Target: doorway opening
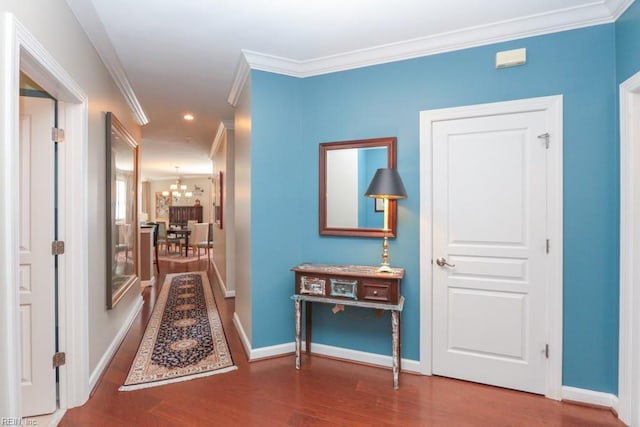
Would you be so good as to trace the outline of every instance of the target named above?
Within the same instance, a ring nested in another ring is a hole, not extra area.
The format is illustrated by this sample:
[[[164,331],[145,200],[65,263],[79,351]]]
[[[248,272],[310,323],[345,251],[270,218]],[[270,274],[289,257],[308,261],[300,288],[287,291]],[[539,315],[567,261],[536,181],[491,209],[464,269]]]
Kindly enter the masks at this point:
[[[58,100],[58,114],[60,125],[66,132],[65,142],[59,149],[58,213],[58,238],[65,241],[66,249],[58,264],[58,290],[59,348],[66,353],[67,364],[59,368],[59,410],[81,405],[88,399],[89,389],[88,345],[88,266],[87,255],[88,249],[87,188],[87,140],[88,98],[65,70],[12,14],[5,14],[5,33],[8,41],[0,59],[0,65],[5,73],[1,82],[0,98],[4,108],[3,127],[0,137],[0,167],[7,182],[19,182],[19,80],[21,72],[29,76],[42,88]],[[4,237],[0,252],[0,271],[7,289],[0,301],[0,307],[4,317],[2,345],[6,348],[20,349],[19,324],[19,301],[16,289],[19,285],[20,268],[18,261],[19,236],[15,224],[19,224],[18,186],[11,186],[0,195],[0,210],[4,219],[0,223],[0,232]],[[10,398],[3,404],[8,416],[21,416],[21,375],[22,363],[19,350],[4,358],[4,365],[7,369],[2,375],[2,393]]]
[[[22,72],[20,76],[19,129],[19,228],[20,300],[20,334],[22,346],[22,415],[29,417],[54,413],[58,406],[57,389],[59,369],[51,366],[51,359],[58,350],[57,281],[57,269],[58,255],[52,255],[50,249],[52,242],[57,240],[57,142],[52,140],[52,129],[57,128],[57,100]]]

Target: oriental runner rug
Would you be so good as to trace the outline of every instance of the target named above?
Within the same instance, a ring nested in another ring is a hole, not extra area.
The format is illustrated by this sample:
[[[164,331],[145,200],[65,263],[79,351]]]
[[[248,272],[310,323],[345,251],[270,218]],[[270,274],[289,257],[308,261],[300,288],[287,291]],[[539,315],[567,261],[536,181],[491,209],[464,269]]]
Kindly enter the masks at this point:
[[[161,261],[169,261],[179,263],[186,263],[191,262],[198,261],[197,255],[184,256],[184,249],[178,253],[170,253],[165,255],[161,254],[158,255],[158,259]],[[200,259],[207,259],[207,255],[202,253]]]
[[[167,275],[124,385],[119,388],[121,392],[151,387],[198,378],[231,371],[237,369],[234,365],[210,285],[205,272],[168,274]]]

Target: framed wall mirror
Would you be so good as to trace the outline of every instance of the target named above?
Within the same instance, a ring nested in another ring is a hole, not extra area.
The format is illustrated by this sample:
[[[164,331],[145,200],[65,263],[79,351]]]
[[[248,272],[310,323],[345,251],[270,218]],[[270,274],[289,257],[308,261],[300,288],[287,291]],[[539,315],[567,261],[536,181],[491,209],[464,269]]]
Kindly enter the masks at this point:
[[[377,200],[365,197],[365,191],[378,168],[396,168],[396,137],[391,137],[371,139],[321,143],[319,149],[319,234],[324,235],[366,237],[383,237],[384,214],[376,204]],[[396,201],[389,200],[389,226],[388,237],[396,237]]]
[[[138,143],[111,112],[107,112],[106,117],[106,205],[107,209],[106,222],[106,255],[106,286],[107,308],[112,309],[126,292],[138,282],[138,267],[137,262],[138,240],[137,204],[138,172]]]

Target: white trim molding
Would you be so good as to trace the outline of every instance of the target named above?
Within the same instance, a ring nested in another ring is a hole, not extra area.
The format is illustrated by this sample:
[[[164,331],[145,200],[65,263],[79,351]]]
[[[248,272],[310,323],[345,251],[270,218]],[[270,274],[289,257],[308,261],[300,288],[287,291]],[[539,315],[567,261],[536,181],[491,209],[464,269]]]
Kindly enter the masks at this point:
[[[238,93],[246,78],[247,68],[302,78],[421,57],[507,41],[581,28],[613,22],[632,4],[634,0],[607,0],[588,3],[577,6],[469,28],[393,43],[322,57],[305,60],[297,60],[246,50],[242,51],[243,57],[238,68],[231,94]],[[235,106],[234,98],[230,94],[229,103]]]
[[[134,304],[118,332],[108,347],[90,376],[89,383],[89,391],[93,390],[96,386],[102,375],[108,366],[111,360],[126,337],[127,334],[133,323],[142,309],[144,304],[144,299],[140,296],[137,300],[136,304]]]
[[[251,359],[251,343],[246,333],[241,320],[237,312],[234,312],[233,321],[235,327],[238,333],[246,354],[250,361]]]
[[[636,0],[607,0],[605,2],[609,10],[614,21],[616,21],[627,9]]]
[[[432,292],[432,226],[433,222],[432,211],[432,129],[435,122],[446,120],[535,111],[545,111],[550,135],[550,146],[547,159],[547,228],[548,236],[552,244],[547,266],[547,300],[546,336],[551,350],[546,372],[545,396],[552,399],[559,400],[562,394],[562,351],[563,251],[563,227],[562,223],[563,211],[563,115],[563,96],[554,96],[425,111],[420,112],[420,186],[421,190],[420,207],[420,323],[421,327],[420,340],[420,373],[432,375],[433,307]]]
[[[249,63],[247,59],[247,51],[243,50],[238,62],[236,70],[234,79],[227,100],[231,106],[236,107],[241,94],[244,87],[250,74],[251,68]]]
[[[388,368],[392,368],[392,356],[383,355],[339,347],[322,344],[313,343],[311,354],[323,355],[328,357],[360,363]],[[420,369],[420,362],[415,360],[405,359],[401,359],[401,372],[408,372],[416,374],[421,374]],[[290,343],[293,352],[295,350],[295,343]],[[302,348],[306,346],[306,341],[302,341]]]
[[[388,368],[392,368],[392,356],[382,355],[373,353],[333,346],[323,344],[313,343],[311,354],[326,356],[332,358],[358,363]],[[295,352],[295,342],[290,342],[283,344],[253,349],[247,352],[250,362],[291,354]],[[416,374],[421,374],[419,361],[407,359],[401,359],[401,372],[408,372]],[[302,340],[301,347],[305,348],[306,342]]]
[[[618,408],[618,397],[613,394],[566,386],[562,386],[562,400],[566,401],[598,406],[611,409],[616,412]]]
[[[640,351],[640,184],[640,87],[640,71],[621,84],[619,89],[620,107],[620,252],[619,335],[618,393],[619,397],[619,417],[627,425],[640,426]]]
[[[222,143],[226,134],[227,130],[234,130],[234,120],[222,120],[219,125],[215,136],[210,148],[209,157],[212,160],[215,154],[216,154]]]
[[[69,7],[72,11],[99,55],[103,63],[121,92],[136,118],[138,124],[142,126],[150,122],[144,111],[129,81],[121,62],[91,1],[81,0],[66,0]]]
[[[231,290],[228,290],[224,281],[222,278],[216,263],[212,260],[211,259],[210,263],[216,275],[217,280],[220,289],[223,294],[224,298],[234,298],[235,296],[235,291]]]
[[[60,126],[65,129],[65,143],[59,147],[59,166],[58,187],[60,204],[58,208],[59,226],[59,238],[66,242],[67,252],[59,259],[58,314],[59,336],[59,349],[67,354],[67,362],[59,371],[59,405],[61,409],[82,405],[88,398],[89,361],[88,350],[88,267],[87,172],[88,98],[80,87],[54,58],[12,14],[6,13],[3,20],[5,45],[4,55],[0,59],[0,69],[3,76],[0,94],[4,114],[0,136],[0,164],[5,182],[18,182],[18,122],[19,74],[22,70],[59,101]],[[14,224],[18,223],[19,212],[15,200],[15,189],[10,187],[0,195],[0,209],[1,214],[0,231],[4,237],[0,247],[0,265],[6,289],[13,290],[0,298],[0,307],[11,333],[3,334],[3,348],[19,349],[17,310],[19,305],[18,292],[18,239]],[[20,381],[17,375],[21,370],[16,350],[3,364],[1,372],[8,368],[8,378],[1,378],[5,388],[0,388],[0,397],[8,388],[14,392],[7,397],[7,407],[1,406],[3,414],[7,416],[20,413]]]

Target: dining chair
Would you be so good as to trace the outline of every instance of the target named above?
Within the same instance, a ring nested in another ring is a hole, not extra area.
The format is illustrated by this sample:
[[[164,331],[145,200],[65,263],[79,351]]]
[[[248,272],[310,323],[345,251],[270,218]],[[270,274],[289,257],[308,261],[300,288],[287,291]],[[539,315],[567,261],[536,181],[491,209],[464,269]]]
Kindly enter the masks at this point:
[[[153,240],[154,256],[154,260],[153,262],[156,266],[157,273],[159,274],[159,267],[158,250],[159,242],[158,244],[159,236],[159,223],[155,222],[149,222],[148,225],[152,225],[154,228]]]
[[[162,221],[157,221],[157,245],[159,246],[164,245],[165,249],[165,255],[167,254],[168,246],[168,240],[167,233],[166,222]]]
[[[190,238],[189,242],[189,246],[191,247],[194,254],[197,250],[198,259],[200,259],[200,248],[206,248],[208,253],[208,241],[209,223],[197,223],[192,225]]]

